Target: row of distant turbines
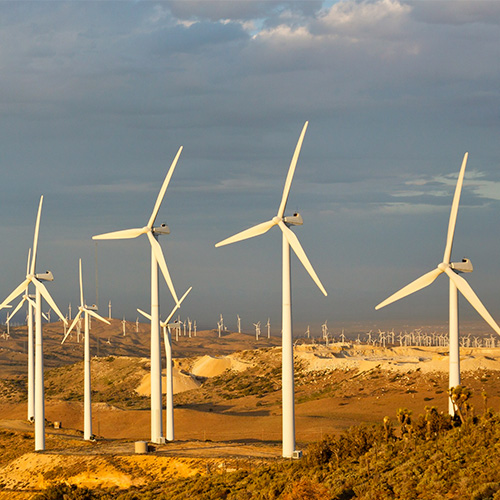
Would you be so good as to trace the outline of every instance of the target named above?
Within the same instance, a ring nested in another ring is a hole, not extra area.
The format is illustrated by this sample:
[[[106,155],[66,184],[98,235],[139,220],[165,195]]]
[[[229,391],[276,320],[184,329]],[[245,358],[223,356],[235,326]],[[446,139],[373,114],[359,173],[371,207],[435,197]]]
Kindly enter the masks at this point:
[[[160,234],[169,234],[170,230],[165,224],[154,225],[161,204],[182,150],[180,147],[168,171],[155,203],[151,216],[144,227],[111,232],[95,236],[95,240],[130,239],[145,234],[151,246],[151,308],[149,312],[138,311],[151,321],[151,442],[163,443],[161,372],[160,326],[163,332],[167,363],[166,440],[174,440],[173,410],[171,330],[176,326],[171,319],[191,289],[190,287],[179,300],[174,287],[162,251],[157,239]],[[264,234],[274,226],[278,226],[282,235],[282,454],[286,458],[301,456],[295,446],[294,388],[290,262],[290,247],[323,294],[327,293],[291,227],[304,224],[300,214],[285,216],[287,202],[298,159],[308,124],[307,121],[303,127],[290,164],[277,214],[271,219],[243,231],[216,244],[219,247]],[[28,302],[28,416],[35,419],[35,450],[45,449],[43,370],[43,347],[41,302],[42,296],[63,322],[68,323],[42,282],[54,280],[51,271],[41,274],[35,272],[38,237],[43,196],[42,195],[36,220],[32,257],[28,256],[26,279],[0,304],[0,309],[11,306],[11,302],[20,295],[24,294],[21,303]],[[379,309],[429,285],[443,272],[450,278],[449,348],[450,352],[450,388],[460,384],[457,289],[459,290],[491,327],[500,335],[500,329],[468,284],[458,273],[472,272],[472,265],[468,259],[455,263],[450,261],[459,202],[467,159],[467,152],[463,160],[453,200],[443,261],[435,269],[417,279],[375,307]],[[97,306],[88,306],[84,299],[81,259],[79,265],[80,291],[80,309],[63,339],[64,342],[83,314],[85,324],[85,343],[84,438],[91,439],[91,429],[89,333],[88,326],[90,316],[104,322],[109,322],[96,312]],[[158,266],[174,300],[174,307],[165,321],[160,322],[158,287]],[[35,302],[29,292],[30,284],[35,287]],[[256,336],[260,335],[260,322],[255,324]],[[35,314],[35,333],[33,337],[33,310]],[[220,333],[224,325],[222,320],[218,327]],[[238,315],[238,331],[242,330]],[[450,402],[450,414],[455,412]]]

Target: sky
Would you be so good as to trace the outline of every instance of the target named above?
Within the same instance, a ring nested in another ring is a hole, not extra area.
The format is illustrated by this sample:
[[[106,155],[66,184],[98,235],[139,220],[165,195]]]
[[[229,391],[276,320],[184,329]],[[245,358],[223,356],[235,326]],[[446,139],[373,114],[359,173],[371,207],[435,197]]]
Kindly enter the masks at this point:
[[[287,213],[300,212],[305,224],[293,229],[329,294],[325,298],[294,256],[291,261],[295,334],[309,325],[319,335],[323,321],[337,329],[361,322],[372,327],[409,322],[447,322],[449,284],[443,275],[429,288],[376,312],[374,306],[442,261],[453,189],[465,151],[469,156],[451,260],[470,257],[475,271],[466,278],[493,316],[500,321],[498,282],[500,271],[498,222],[500,217],[500,1],[243,1],[0,1],[0,165],[2,176],[0,234],[0,295],[6,297],[24,278],[40,195],[44,194],[37,271],[51,270],[56,279],[46,287],[64,312],[78,304],[78,259],[82,257],[87,303],[97,302],[104,313],[111,299],[114,315],[135,321],[137,309],[149,306],[150,250],[146,236],[134,240],[93,242],[92,235],[146,225],[169,165],[181,144],[184,148],[156,221],[168,223],[172,234],[159,238],[179,297],[190,286],[194,287],[180,313],[197,321],[198,328],[215,328],[221,313],[228,327],[235,330],[238,313],[245,331],[270,317],[273,332],[279,333],[281,320],[281,236],[278,227],[254,239],[215,249],[214,243],[276,215],[291,157],[305,120],[309,123],[288,201]],[[163,317],[173,308],[172,299],[163,282],[160,291]],[[476,312],[461,298],[461,320],[480,321]]]

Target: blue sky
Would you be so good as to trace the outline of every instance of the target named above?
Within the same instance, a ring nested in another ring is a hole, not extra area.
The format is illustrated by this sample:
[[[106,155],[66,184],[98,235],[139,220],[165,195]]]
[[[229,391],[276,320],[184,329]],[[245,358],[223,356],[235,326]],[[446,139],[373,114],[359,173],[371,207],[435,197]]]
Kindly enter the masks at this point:
[[[270,316],[273,327],[279,331],[281,295],[281,239],[277,228],[263,236],[216,250],[215,242],[271,217],[276,213],[291,156],[304,121],[310,121],[287,207],[302,214],[305,225],[294,229],[329,294],[325,299],[294,257],[292,264],[294,319],[297,331],[311,323],[319,331],[324,320],[339,327],[361,321],[371,325],[403,321],[446,322],[448,281],[443,277],[426,290],[375,313],[374,306],[391,293],[437,265],[442,258],[454,184],[465,150],[469,157],[452,258],[471,257],[475,270],[467,279],[495,318],[499,320],[498,279],[500,272],[498,225],[500,210],[500,66],[500,2],[382,1],[344,2],[219,1],[143,2],[0,2],[0,124],[2,187],[0,232],[1,296],[5,296],[23,279],[40,194],[45,195],[37,270],[51,269],[57,279],[48,287],[62,309],[78,302],[77,265],[82,257],[88,302],[95,301],[95,234],[145,225],[167,170],[180,144],[185,146],[157,220],[169,224],[172,234],[160,239],[178,294],[193,286],[182,312],[206,327],[215,327],[220,312],[234,328],[239,313],[246,329]],[[99,304],[103,310],[111,298],[115,316],[136,320],[135,308],[149,306],[149,246],[145,239],[98,243]],[[479,316],[464,302],[460,317],[474,321]],[[173,302],[162,286],[162,309],[166,315]]]

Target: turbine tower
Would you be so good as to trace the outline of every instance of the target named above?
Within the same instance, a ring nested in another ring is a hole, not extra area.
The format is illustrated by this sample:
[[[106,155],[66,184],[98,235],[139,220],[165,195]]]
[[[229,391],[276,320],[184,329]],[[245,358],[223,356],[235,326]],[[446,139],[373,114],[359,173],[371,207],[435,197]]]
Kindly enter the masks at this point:
[[[162,406],[161,373],[160,335],[159,314],[158,281],[158,264],[176,304],[179,303],[165,260],[161,247],[156,239],[159,234],[169,234],[170,230],[166,224],[156,227],[154,225],[160,206],[182,150],[181,145],[172,163],[161,188],[151,215],[147,225],[142,228],[129,229],[93,236],[94,240],[109,239],[126,239],[135,238],[143,234],[147,234],[151,247],[151,442],[160,443],[164,442],[162,426]]]
[[[270,220],[243,231],[214,245],[218,247],[263,234],[276,225],[281,229],[282,235],[282,388],[283,448],[282,452],[283,457],[292,458],[295,450],[294,386],[293,348],[292,329],[291,285],[290,270],[290,246],[292,248],[306,270],[326,297],[327,293],[307,257],[296,235],[290,230],[289,226],[303,224],[302,218],[298,212],[286,218],[284,215],[291,185],[303,140],[308,124],[307,120],[304,125],[294,152],[286,179],[282,197],[277,214]]]
[[[449,279],[449,388],[455,387],[460,384],[460,366],[458,312],[458,289],[473,307],[493,329],[500,335],[500,328],[486,309],[465,279],[458,274],[472,272],[473,268],[469,259],[462,259],[462,262],[450,262],[459,203],[468,156],[469,153],[465,153],[459,174],[452,204],[443,259],[434,270],[430,271],[401,289],[376,306],[376,310],[422,289],[431,284],[440,274],[445,273]],[[449,399],[449,414],[454,415],[453,402]]]
[[[29,269],[25,279],[0,305],[0,310],[8,305],[13,300],[24,292],[28,293],[28,288],[31,283],[35,286],[36,291],[35,300],[35,340],[34,393],[35,446],[35,451],[43,451],[45,448],[45,415],[44,394],[43,349],[42,322],[42,296],[66,325],[68,323],[50,295],[42,281],[53,281],[54,277],[50,271],[37,275],[35,270],[39,230],[42,206],[43,202],[43,197],[41,195],[35,227],[33,247],[33,253]]]
[[[93,435],[92,432],[92,419],[91,396],[91,371],[90,346],[89,315],[109,325],[109,321],[97,314],[97,305],[87,306],[84,300],[82,270],[82,264],[80,258],[79,263],[80,300],[79,311],[75,317],[70,327],[67,331],[61,343],[64,343],[72,330],[79,321],[82,314],[84,315],[85,335],[84,342],[84,440],[91,440]]]

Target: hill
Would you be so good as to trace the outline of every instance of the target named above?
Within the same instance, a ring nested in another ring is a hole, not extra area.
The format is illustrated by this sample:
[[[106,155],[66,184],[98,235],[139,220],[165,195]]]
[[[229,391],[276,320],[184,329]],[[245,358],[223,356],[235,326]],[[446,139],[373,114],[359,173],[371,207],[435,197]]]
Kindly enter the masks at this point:
[[[100,339],[99,355],[92,358],[93,422],[97,443],[86,443],[81,438],[83,386],[82,344],[74,338],[61,347],[62,324],[45,327],[47,365],[46,378],[47,453],[33,454],[33,428],[26,420],[25,357],[21,335],[0,341],[5,376],[0,382],[0,442],[4,455],[0,463],[5,491],[38,489],[64,480],[76,485],[93,487],[114,485],[123,488],[195,474],[205,475],[210,470],[251,470],[264,461],[272,465],[281,456],[281,350],[278,338],[255,340],[253,336],[226,332],[220,340],[216,331],[199,332],[196,338],[181,337],[174,345],[175,367],[175,442],[156,447],[155,453],[144,458],[133,455],[133,441],[148,440],[150,423],[149,404],[149,386],[148,331],[135,332],[135,323],[129,325],[134,331],[119,334],[103,347],[109,331],[95,329],[93,335]],[[328,435],[337,437],[357,425],[380,425],[387,415],[395,425],[397,409],[405,408],[417,415],[430,405],[443,412],[447,410],[447,349],[435,347],[377,347],[337,342],[329,346],[298,342],[295,349],[296,401],[296,431],[298,447],[304,449]],[[500,349],[468,348],[462,350],[463,384],[472,389],[471,403],[480,414],[485,406],[500,407]],[[49,426],[54,420],[63,423],[60,430]],[[121,321],[114,320],[113,328],[121,327]],[[103,456],[99,462],[88,457]],[[96,354],[98,345],[94,340],[93,347]]]

